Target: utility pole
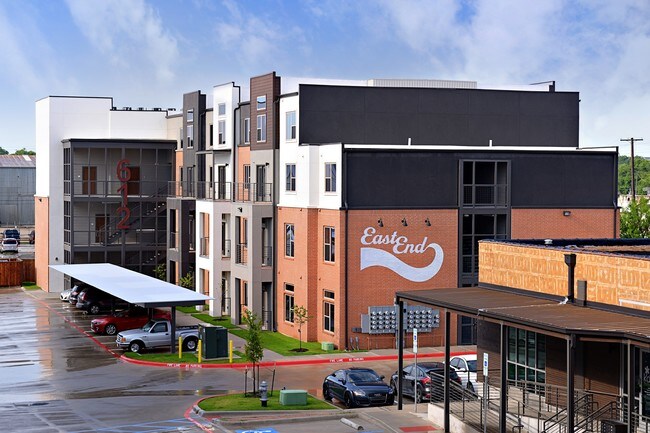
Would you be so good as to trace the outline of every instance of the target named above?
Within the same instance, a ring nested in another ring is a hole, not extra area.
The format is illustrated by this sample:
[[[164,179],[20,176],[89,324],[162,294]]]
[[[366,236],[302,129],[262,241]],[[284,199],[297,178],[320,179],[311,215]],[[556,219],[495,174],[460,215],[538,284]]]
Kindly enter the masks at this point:
[[[643,138],[636,138],[633,137],[625,139],[620,139],[621,142],[630,142],[631,146],[631,198],[633,202],[636,202],[635,186],[635,182],[634,155],[634,145],[635,141],[643,141]]]

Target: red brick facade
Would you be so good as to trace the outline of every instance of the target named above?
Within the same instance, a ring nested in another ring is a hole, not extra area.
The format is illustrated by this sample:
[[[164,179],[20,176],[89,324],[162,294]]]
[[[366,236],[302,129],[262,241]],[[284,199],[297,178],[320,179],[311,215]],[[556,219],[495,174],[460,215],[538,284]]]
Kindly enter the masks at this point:
[[[606,238],[619,237],[618,212],[611,209],[511,209],[511,239],[573,238]],[[569,212],[569,216],[564,216],[564,212]]]

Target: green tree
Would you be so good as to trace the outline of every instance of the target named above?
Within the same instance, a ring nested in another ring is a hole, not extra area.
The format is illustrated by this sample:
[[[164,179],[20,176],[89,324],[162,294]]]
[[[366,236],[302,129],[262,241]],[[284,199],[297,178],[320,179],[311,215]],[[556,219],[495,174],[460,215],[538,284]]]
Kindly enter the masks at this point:
[[[166,281],[166,264],[164,263],[160,263],[154,268],[153,273],[155,277],[156,278],[160,280]]]
[[[650,162],[647,158],[636,156],[634,160],[635,164],[635,189],[637,195],[648,195],[647,188],[650,188]],[[619,194],[631,194],[631,161],[629,156],[622,155],[619,157],[618,174],[618,190]]]
[[[632,201],[627,209],[621,212],[621,238],[646,238],[650,237],[650,205],[648,199],[644,197],[640,197],[637,202]]]
[[[299,342],[299,347],[298,351],[301,352],[303,351],[302,344],[302,325],[308,322],[311,318],[313,317],[309,316],[307,308],[303,306],[296,306],[293,308],[294,318],[294,323],[298,324]]]
[[[5,155],[9,154],[9,152],[3,148],[1,146],[0,149],[0,155]]]
[[[36,153],[35,151],[27,150],[24,148],[18,150],[13,154],[18,155],[36,155]]]
[[[262,320],[254,313],[249,310],[246,310],[242,317],[243,321],[247,326],[246,343],[244,350],[244,356],[248,361],[252,363],[253,379],[253,394],[257,394],[257,384],[259,377],[259,363],[263,357],[263,347],[261,341],[261,336]]]
[[[194,290],[194,275],[193,271],[188,271],[188,273],[184,276],[179,278],[179,284],[180,286],[185,288]]]

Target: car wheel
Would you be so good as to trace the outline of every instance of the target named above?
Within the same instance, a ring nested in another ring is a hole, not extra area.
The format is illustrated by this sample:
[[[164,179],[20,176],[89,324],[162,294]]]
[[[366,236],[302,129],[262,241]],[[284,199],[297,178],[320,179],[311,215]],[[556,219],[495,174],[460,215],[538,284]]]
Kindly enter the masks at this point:
[[[323,395],[325,400],[327,401],[331,401],[333,397],[332,396],[331,392],[328,385],[324,383],[323,388]]]
[[[423,388],[419,383],[416,388],[417,397],[416,401],[418,402],[416,403],[422,403],[424,400],[424,390]]]
[[[105,326],[105,331],[107,335],[115,335],[117,332],[117,328],[115,324],[109,324]]]
[[[134,353],[140,353],[144,347],[139,341],[133,341],[135,342],[131,342],[129,346],[129,350]]]
[[[352,408],[355,407],[355,403],[353,398],[351,394],[350,393],[346,393],[344,399],[345,406],[348,408]]]
[[[188,338],[184,343],[184,349],[190,351],[195,351],[197,347],[197,340],[193,338]]]
[[[394,397],[396,398],[398,397],[398,393],[397,384],[393,381],[391,381],[391,389],[392,387]]]
[[[90,306],[88,310],[89,313],[94,315],[99,313],[100,311],[100,307],[98,306],[100,305],[94,304]]]

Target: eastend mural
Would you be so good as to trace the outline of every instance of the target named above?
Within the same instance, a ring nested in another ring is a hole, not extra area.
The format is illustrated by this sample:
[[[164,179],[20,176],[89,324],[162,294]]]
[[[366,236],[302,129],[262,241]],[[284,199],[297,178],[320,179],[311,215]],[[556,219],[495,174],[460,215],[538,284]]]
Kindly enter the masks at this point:
[[[424,236],[420,243],[410,243],[408,236],[400,235],[395,231],[390,235],[379,234],[375,227],[366,227],[360,239],[361,245],[392,245],[391,252],[384,249],[369,247],[360,247],[360,270],[375,266],[384,267],[391,270],[403,278],[415,282],[422,282],[430,280],[440,271],[444,260],[444,253],[442,247],[436,243],[428,243],[428,237]],[[428,249],[433,249],[435,253],[432,263],[420,268],[409,265],[396,256],[406,254],[424,254]]]

